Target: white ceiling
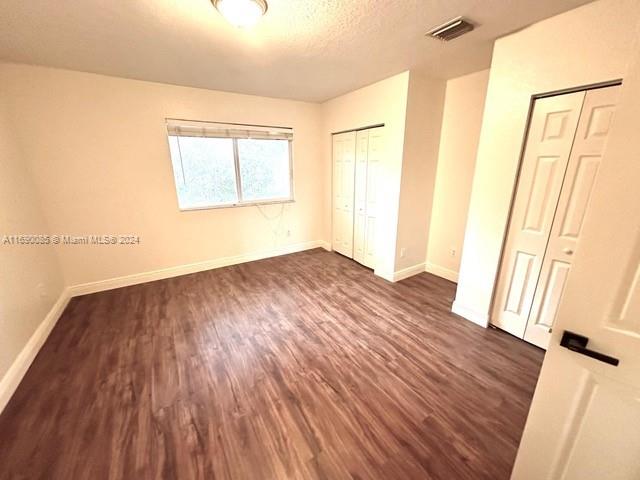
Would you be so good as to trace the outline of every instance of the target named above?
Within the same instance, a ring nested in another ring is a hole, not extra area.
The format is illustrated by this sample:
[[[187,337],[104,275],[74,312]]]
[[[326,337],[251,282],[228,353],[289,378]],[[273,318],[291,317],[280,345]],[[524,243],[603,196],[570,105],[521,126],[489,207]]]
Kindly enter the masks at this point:
[[[37,64],[159,82],[268,96],[314,101],[323,101],[411,68],[442,78],[450,78],[489,67],[493,39],[537,21],[589,2],[582,0],[270,0],[268,13],[253,30],[243,31],[229,25],[207,0],[2,0],[0,7],[0,60]],[[449,43],[443,43],[423,36],[430,28],[458,15],[463,15],[480,25],[475,31]]]

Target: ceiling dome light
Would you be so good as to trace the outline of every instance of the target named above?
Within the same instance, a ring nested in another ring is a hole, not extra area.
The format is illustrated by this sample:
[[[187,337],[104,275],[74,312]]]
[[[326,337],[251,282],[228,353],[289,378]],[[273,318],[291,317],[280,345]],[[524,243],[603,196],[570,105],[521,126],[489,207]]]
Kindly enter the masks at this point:
[[[266,12],[268,7],[266,0],[212,0],[213,4],[226,20],[235,26],[243,28],[248,28],[254,26]]]

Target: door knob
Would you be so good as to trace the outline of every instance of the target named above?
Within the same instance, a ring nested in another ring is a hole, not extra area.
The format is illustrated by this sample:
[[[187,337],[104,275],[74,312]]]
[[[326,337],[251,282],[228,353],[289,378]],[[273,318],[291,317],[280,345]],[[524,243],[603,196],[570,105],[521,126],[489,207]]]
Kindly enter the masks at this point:
[[[564,248],[563,250],[563,254],[564,253],[568,255],[571,255],[575,252],[572,249],[568,248]]]
[[[569,349],[570,350],[587,356],[611,365],[616,366],[619,364],[619,359],[610,356],[602,353],[591,350],[586,348],[589,338],[566,330],[563,333],[560,343],[561,346]]]

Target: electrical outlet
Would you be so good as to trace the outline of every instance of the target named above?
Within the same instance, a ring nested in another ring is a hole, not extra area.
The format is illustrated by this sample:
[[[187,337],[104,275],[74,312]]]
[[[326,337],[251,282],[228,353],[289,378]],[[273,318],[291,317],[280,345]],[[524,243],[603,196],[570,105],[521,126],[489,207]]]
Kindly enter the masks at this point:
[[[36,286],[36,290],[37,292],[39,297],[44,300],[48,298],[49,294],[45,284],[44,283],[40,283]]]
[[[289,237],[291,236],[291,230],[288,229],[286,232],[286,236]]]
[[[450,248],[449,252],[450,256],[455,257],[457,253],[456,249],[454,248]]]
[[[401,248],[400,253],[400,257],[403,258],[405,257],[406,253],[406,248],[402,247],[404,248]]]

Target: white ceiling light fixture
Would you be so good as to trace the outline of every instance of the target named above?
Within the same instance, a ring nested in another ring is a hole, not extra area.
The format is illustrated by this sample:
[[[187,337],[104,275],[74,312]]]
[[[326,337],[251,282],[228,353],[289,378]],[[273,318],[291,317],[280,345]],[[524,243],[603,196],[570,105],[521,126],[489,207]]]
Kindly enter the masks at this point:
[[[249,28],[255,25],[266,12],[268,7],[266,0],[211,0],[213,4],[226,20],[236,27],[245,28]]]

